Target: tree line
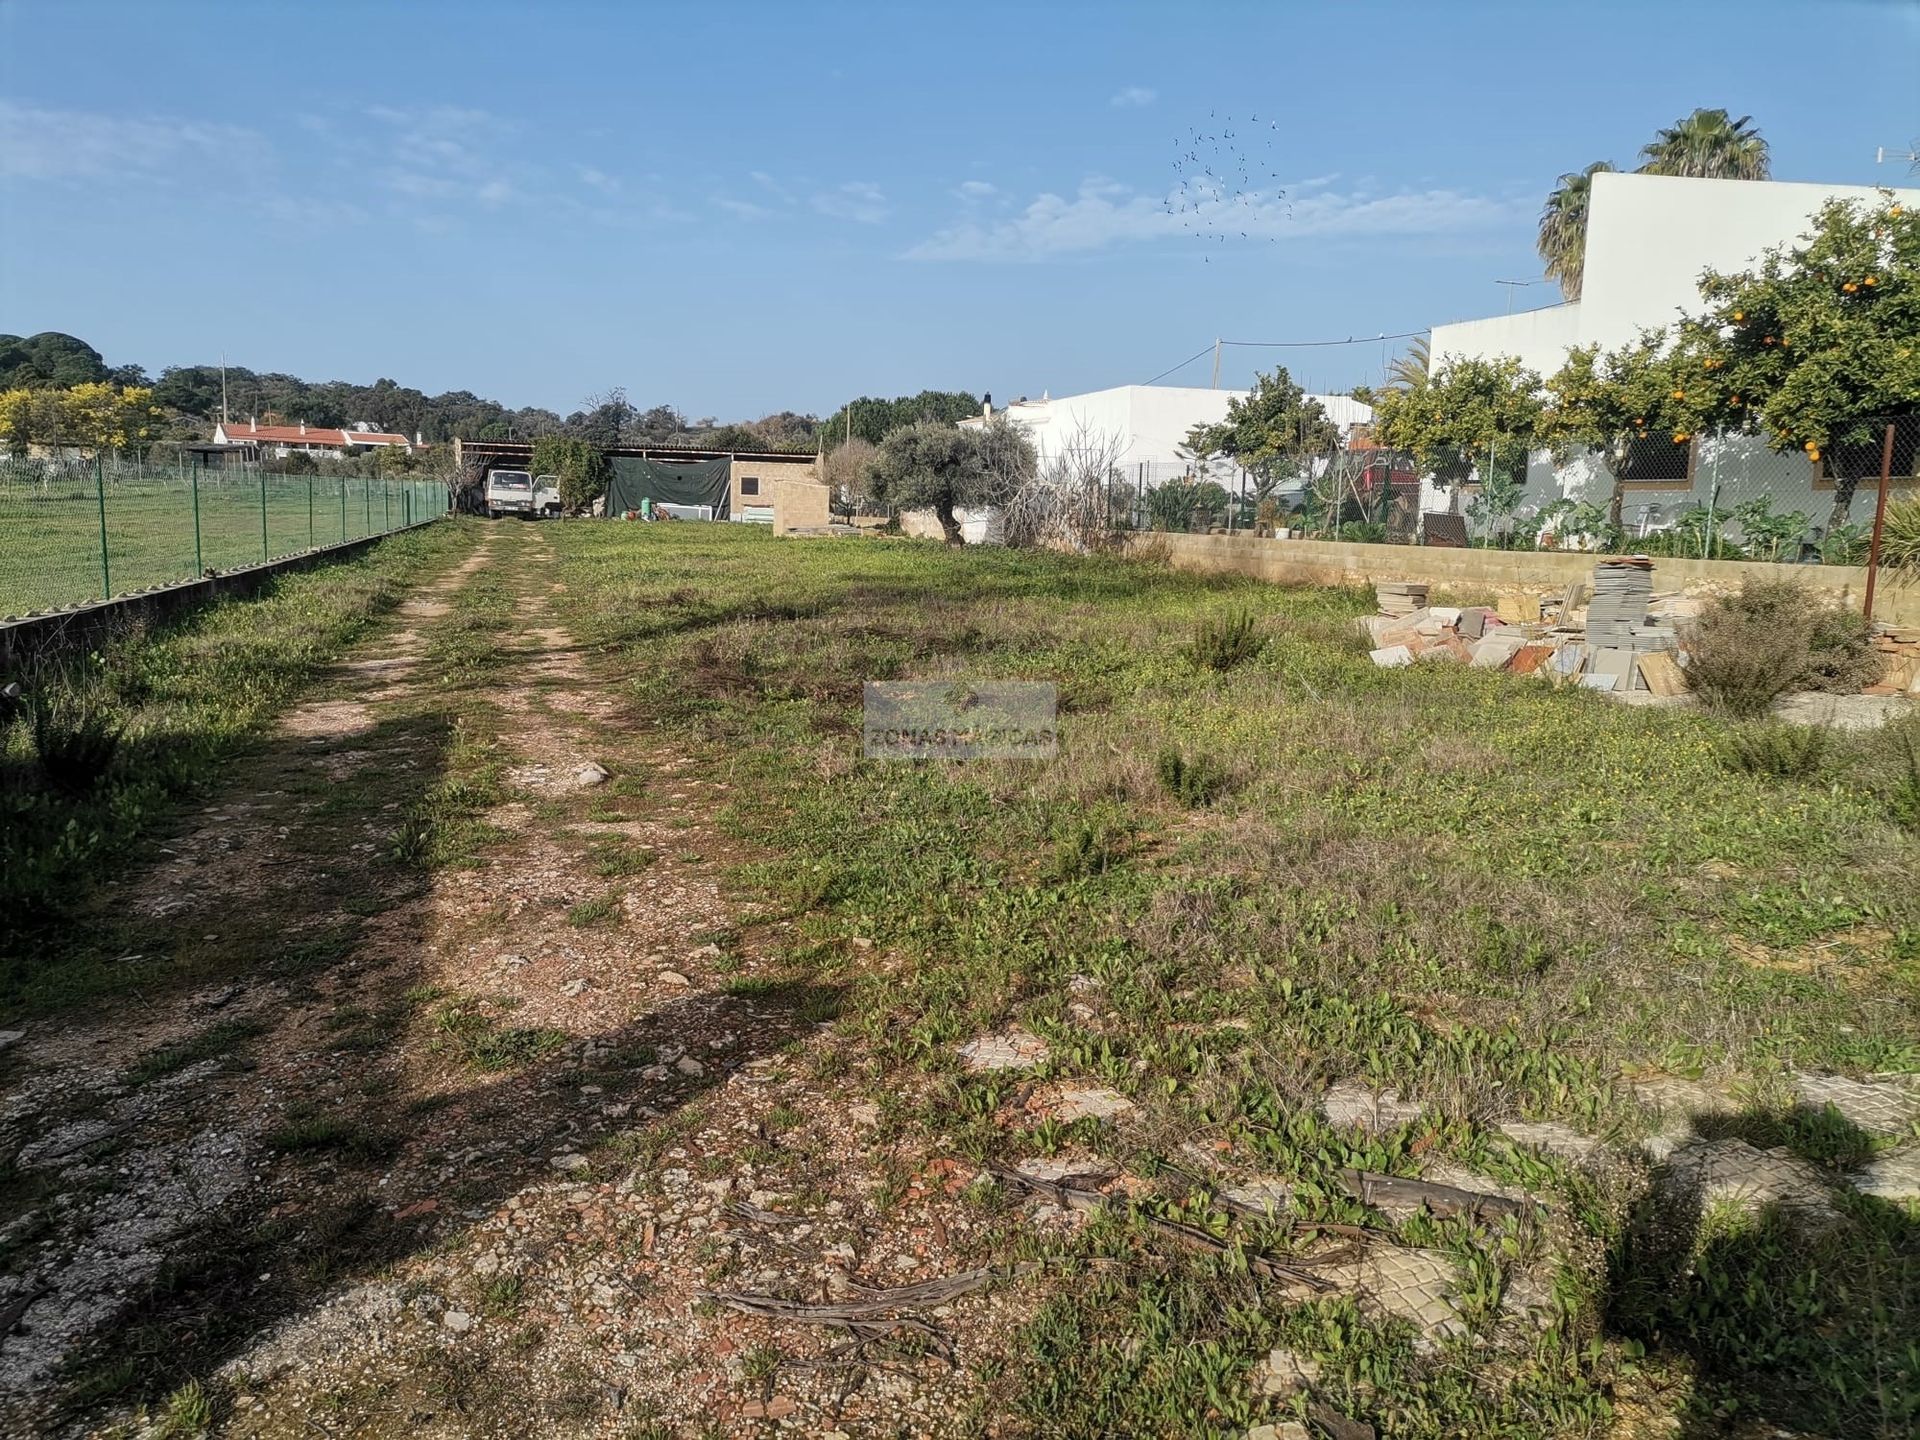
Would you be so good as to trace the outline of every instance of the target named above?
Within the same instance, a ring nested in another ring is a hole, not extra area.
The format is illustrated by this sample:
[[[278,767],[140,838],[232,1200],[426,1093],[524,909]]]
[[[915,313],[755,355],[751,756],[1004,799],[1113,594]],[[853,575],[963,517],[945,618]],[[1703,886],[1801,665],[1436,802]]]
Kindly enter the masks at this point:
[[[844,432],[810,414],[782,410],[753,420],[723,423],[712,417],[691,417],[669,404],[637,405],[620,386],[593,394],[567,415],[541,407],[511,407],[463,389],[432,395],[385,377],[366,385],[343,381],[312,382],[283,372],[262,372],[236,365],[224,368],[224,406],[231,415],[334,428],[363,421],[437,445],[453,440],[535,440],[548,436],[574,437],[601,446],[678,444],[713,449],[813,452],[825,436]],[[0,392],[71,391],[80,386],[111,386],[117,391],[137,390],[156,413],[145,427],[148,441],[204,439],[223,412],[223,377],[220,365],[169,366],[154,378],[138,365],[108,366],[100,352],[76,336],[50,331],[28,336],[0,335]],[[876,440],[925,413],[927,396],[892,401],[853,401],[854,433]],[[960,413],[974,413],[978,403],[972,397],[926,392],[941,397],[943,418],[961,401]],[[53,415],[59,408],[44,399],[36,402],[42,414]]]

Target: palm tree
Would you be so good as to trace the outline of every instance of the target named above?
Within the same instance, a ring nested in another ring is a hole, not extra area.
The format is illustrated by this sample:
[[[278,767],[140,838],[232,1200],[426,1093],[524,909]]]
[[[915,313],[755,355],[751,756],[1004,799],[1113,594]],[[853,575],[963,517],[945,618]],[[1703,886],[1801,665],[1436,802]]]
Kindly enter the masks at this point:
[[[1769,144],[1751,124],[1751,115],[1732,120],[1727,109],[1700,109],[1669,127],[1661,129],[1641,153],[1641,173],[1675,176],[1761,180],[1770,178]]]
[[[1413,339],[1406,352],[1390,361],[1386,370],[1388,388],[1409,392],[1424,389],[1428,383],[1430,366],[1430,341],[1428,336],[1422,335]]]
[[[1584,250],[1593,174],[1616,170],[1610,162],[1600,161],[1591,164],[1581,171],[1562,174],[1543,208],[1539,222],[1537,249],[1544,263],[1546,276],[1559,281],[1564,299],[1571,301],[1580,298],[1584,261]]]

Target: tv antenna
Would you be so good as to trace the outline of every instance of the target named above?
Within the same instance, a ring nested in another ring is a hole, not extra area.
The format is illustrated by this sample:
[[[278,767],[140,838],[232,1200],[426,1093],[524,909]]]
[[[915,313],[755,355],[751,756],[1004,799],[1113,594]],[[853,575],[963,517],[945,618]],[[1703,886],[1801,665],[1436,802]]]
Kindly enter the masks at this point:
[[[1909,142],[1910,148],[1904,150],[1892,149],[1882,146],[1876,148],[1875,164],[1882,164],[1889,160],[1906,162],[1913,171],[1920,172],[1920,136]]]

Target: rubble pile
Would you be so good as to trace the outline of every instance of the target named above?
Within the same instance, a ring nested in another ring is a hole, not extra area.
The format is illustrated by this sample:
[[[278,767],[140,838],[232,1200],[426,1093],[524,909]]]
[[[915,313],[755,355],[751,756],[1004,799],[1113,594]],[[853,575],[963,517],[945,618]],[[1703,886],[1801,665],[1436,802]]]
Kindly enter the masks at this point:
[[[1682,593],[1654,591],[1654,562],[1643,555],[1602,559],[1596,564],[1591,584],[1576,582],[1560,592],[1501,594],[1495,606],[1429,606],[1427,584],[1409,582],[1375,582],[1379,613],[1360,622],[1371,639],[1373,663],[1390,669],[1431,658],[1532,675],[1601,692],[1666,698],[1687,693],[1680,627],[1700,614],[1702,601]],[[1867,688],[1866,695],[1920,695],[1920,627],[1878,624],[1872,642],[1886,664],[1881,683]]]
[[[1868,694],[1909,694],[1920,696],[1920,626],[1883,626],[1877,626],[1873,641],[1875,649],[1882,655],[1885,667],[1880,684],[1867,689]]]
[[[1378,583],[1381,613],[1365,620],[1375,664],[1393,668],[1429,658],[1460,661],[1478,668],[1497,668],[1606,692],[1643,692],[1658,696],[1680,695],[1686,690],[1677,623],[1698,613],[1698,603],[1685,596],[1653,593],[1653,562],[1641,556],[1600,561],[1590,585],[1579,581],[1564,591],[1532,595],[1501,595],[1497,606],[1426,606],[1404,611],[1398,602],[1416,591],[1424,603],[1426,586]]]

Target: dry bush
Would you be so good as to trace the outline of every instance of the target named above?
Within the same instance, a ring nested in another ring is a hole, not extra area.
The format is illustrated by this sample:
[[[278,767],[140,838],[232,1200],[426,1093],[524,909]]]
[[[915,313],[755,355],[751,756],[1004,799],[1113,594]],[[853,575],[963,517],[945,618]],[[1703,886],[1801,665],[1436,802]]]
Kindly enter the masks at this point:
[[[1851,694],[1878,680],[1882,664],[1871,645],[1869,626],[1861,617],[1833,606],[1795,581],[1748,579],[1739,592],[1710,600],[1686,636],[1690,662],[1686,673],[1691,689],[1711,708],[1742,718],[1762,715],[1779,696],[1794,690],[1808,689]]]

